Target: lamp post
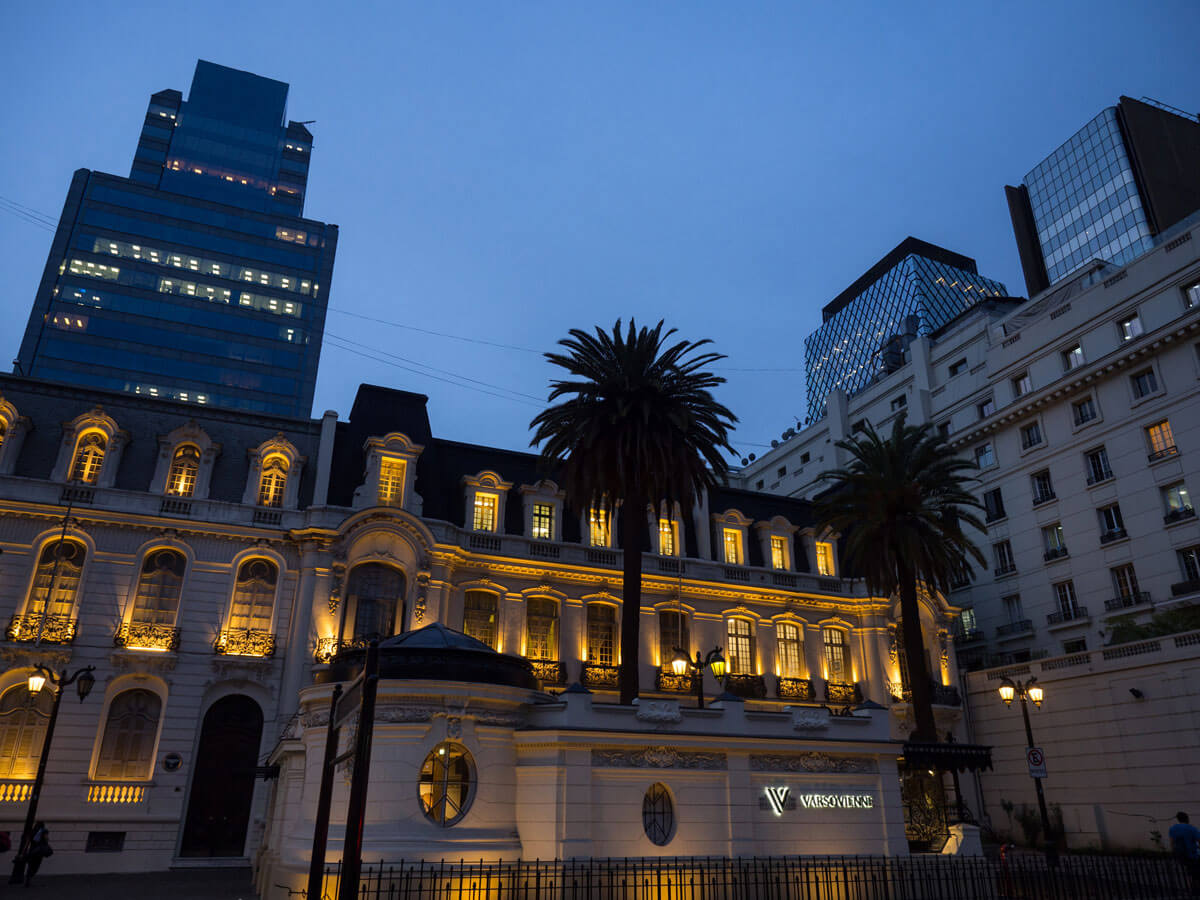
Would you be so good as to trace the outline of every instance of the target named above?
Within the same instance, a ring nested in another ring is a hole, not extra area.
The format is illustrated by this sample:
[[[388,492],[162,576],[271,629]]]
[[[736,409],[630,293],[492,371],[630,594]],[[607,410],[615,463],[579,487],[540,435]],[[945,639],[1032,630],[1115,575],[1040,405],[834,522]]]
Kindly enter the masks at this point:
[[[692,670],[695,674],[697,702],[698,708],[704,708],[703,677],[706,668],[711,670],[714,677],[719,681],[724,677],[726,669],[726,662],[719,647],[714,647],[703,659],[697,650],[695,660],[691,660],[683,649],[677,648],[671,666],[675,675],[681,676]]]
[[[1031,677],[1024,682],[1004,677],[998,690],[1002,699],[1009,708],[1015,698],[1019,698],[1024,721],[1028,749],[1035,749],[1027,701],[1032,701],[1039,709],[1045,695],[1042,687],[1036,683],[1036,677]],[[1052,833],[1044,795],[1041,777],[1034,777],[1035,786],[1046,845],[1047,862],[1052,867],[1057,866],[1057,849]]]
[[[25,864],[22,854],[30,843],[36,820],[38,805],[58,713],[64,689],[74,683],[81,704],[95,685],[94,666],[83,667],[69,677],[65,668],[59,675],[39,665],[28,677],[27,686],[31,695],[36,696],[49,682],[55,695],[43,742],[36,775],[31,792],[27,814],[14,862],[9,884],[18,884],[24,882]]]

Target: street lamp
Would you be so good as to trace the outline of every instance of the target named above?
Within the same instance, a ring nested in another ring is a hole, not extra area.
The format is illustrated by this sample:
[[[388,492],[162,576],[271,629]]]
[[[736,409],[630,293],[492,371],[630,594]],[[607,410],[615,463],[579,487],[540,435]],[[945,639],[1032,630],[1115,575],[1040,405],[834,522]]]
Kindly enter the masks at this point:
[[[1025,681],[1003,678],[999,693],[1006,706],[1011,706],[1014,699],[1020,699],[1027,740],[1027,748],[1031,750],[1035,747],[1029,714],[1027,700],[1040,709],[1045,693],[1034,675]],[[1034,777],[1036,791],[1046,846],[1047,862],[1052,867],[1057,866],[1057,849],[1051,830],[1044,794],[1041,777]]]
[[[35,697],[49,682],[54,693],[54,699],[43,742],[37,771],[30,796],[29,805],[9,884],[18,884],[24,882],[25,864],[22,854],[29,844],[36,821],[38,804],[59,709],[64,689],[74,682],[81,704],[95,685],[94,666],[83,667],[69,677],[65,668],[59,675],[39,665],[27,678],[27,688]]]
[[[706,668],[710,670],[715,678],[719,681],[724,677],[726,669],[726,662],[719,647],[715,647],[702,658],[698,650],[693,661],[683,649],[677,648],[671,663],[672,671],[679,676],[686,674],[689,669],[693,671],[696,684],[696,691],[698,708],[704,708],[703,683],[703,675]]]

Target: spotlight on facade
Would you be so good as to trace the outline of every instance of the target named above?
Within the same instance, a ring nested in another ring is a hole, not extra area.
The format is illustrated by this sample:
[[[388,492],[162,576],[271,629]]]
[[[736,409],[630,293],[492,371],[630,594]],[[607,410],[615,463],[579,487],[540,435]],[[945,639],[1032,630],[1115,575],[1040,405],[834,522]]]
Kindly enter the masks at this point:
[[[1015,696],[1015,686],[1010,683],[1004,683],[999,688],[999,692],[1002,699],[1006,705],[1010,706]]]
[[[36,670],[28,676],[27,682],[27,686],[30,693],[36,695],[42,690],[47,680],[46,676],[41,670]]]

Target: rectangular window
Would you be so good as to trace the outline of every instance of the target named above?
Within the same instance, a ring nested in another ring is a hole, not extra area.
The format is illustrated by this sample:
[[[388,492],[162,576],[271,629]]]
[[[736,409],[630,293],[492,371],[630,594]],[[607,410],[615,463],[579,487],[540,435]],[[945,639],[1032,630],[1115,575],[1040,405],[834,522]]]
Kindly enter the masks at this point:
[[[966,369],[967,363],[966,358],[962,358],[949,365],[949,377],[955,377],[960,374]]]
[[[1060,522],[1041,528],[1045,553],[1046,561],[1067,555],[1063,529]]]
[[[385,506],[402,506],[405,475],[405,461],[396,459],[384,458],[380,464],[379,495],[379,504]]]
[[[976,464],[980,468],[985,468],[995,464],[995,457],[991,443],[989,442],[976,447],[974,452]]]
[[[1164,420],[1156,424],[1150,426],[1145,429],[1150,450],[1149,458],[1151,462],[1177,454],[1177,448],[1173,436],[1172,430],[1168,420]]]
[[[554,505],[550,503],[534,503],[532,514],[532,537],[537,540],[554,540]]]
[[[1081,653],[1087,651],[1087,643],[1086,638],[1079,638],[1070,640],[1063,641],[1063,653],[1068,654]]]
[[[528,658],[543,660],[557,660],[559,653],[559,639],[558,604],[553,598],[531,597],[526,602],[526,642],[525,653]]]
[[[742,544],[742,537],[740,529],[732,528],[723,528],[724,561],[731,565],[743,565]]]
[[[1143,329],[1139,315],[1135,313],[1133,315],[1123,319],[1118,324],[1118,328],[1120,335],[1122,341],[1128,341],[1136,338],[1143,334]]]
[[[1076,618],[1079,611],[1073,581],[1069,580],[1053,584],[1059,613],[1060,612],[1064,620]]]
[[[836,683],[848,683],[848,670],[846,656],[846,635],[842,630],[835,628],[825,628],[822,632],[828,681]]]
[[[1101,508],[1097,511],[1101,529],[1101,543],[1126,536],[1119,504],[1113,504]]]
[[[477,531],[492,532],[496,531],[498,504],[498,495],[477,491],[474,500],[473,530]]]
[[[1039,422],[1036,421],[1024,426],[1020,429],[1021,439],[1023,449],[1029,449],[1042,443],[1043,438]]]
[[[593,664],[610,666],[614,664],[615,632],[615,608],[606,604],[592,603],[587,605],[587,661]]]
[[[1096,407],[1093,398],[1089,396],[1077,402],[1072,404],[1073,418],[1075,426],[1083,425],[1087,422],[1091,421],[1097,417]]]
[[[1007,539],[993,544],[993,552],[995,564],[995,570],[994,574],[998,576],[1008,574],[1016,571],[1015,561],[1013,555],[1010,542]]]
[[[1167,522],[1193,516],[1195,511],[1190,502],[1190,497],[1184,482],[1178,482],[1161,488]]]
[[[672,519],[666,518],[660,518],[658,527],[659,533],[659,554],[665,556],[672,556],[677,555],[677,528],[676,524]]]
[[[771,558],[771,564],[773,569],[785,569],[789,568],[788,562],[787,545],[787,538],[783,536],[771,536],[770,540]]]
[[[1139,592],[1139,587],[1133,564],[1126,564],[1110,569],[1114,588],[1117,598],[1123,601],[1120,606],[1131,605],[1135,602]]]
[[[594,547],[610,547],[610,531],[608,511],[605,507],[599,508],[592,507],[589,516],[589,537],[590,545]]]
[[[1087,484],[1092,485],[1109,479],[1113,477],[1106,451],[1103,446],[1085,454],[1087,474]]]
[[[985,508],[985,519],[988,523],[1004,518],[1006,515],[1000,487],[986,492],[983,494],[983,501]]]
[[[815,551],[818,574],[824,576],[836,576],[833,546],[832,543],[819,541],[815,543]]]
[[[1062,358],[1064,371],[1070,371],[1082,365],[1084,361],[1082,348],[1078,343],[1070,348],[1062,352]]]
[[[1055,499],[1055,494],[1053,488],[1049,470],[1043,470],[1031,475],[1031,481],[1033,496],[1033,504],[1036,505]]]
[[[1191,582],[1200,581],[1200,546],[1196,546],[1177,551],[1177,557],[1184,580]]]
[[[498,595],[485,591],[467,591],[464,600],[464,617],[463,632],[495,649],[498,632]]]
[[[1014,594],[1005,596],[1001,598],[1004,610],[1010,625],[1024,621],[1024,616],[1020,594]]]
[[[800,457],[800,462],[802,465],[807,464],[810,460],[810,452],[803,452]]]
[[[1030,392],[1032,390],[1030,377],[1027,371],[1012,378],[1011,381],[1014,397],[1020,397]]]
[[[676,610],[660,610],[659,615],[659,654],[660,666],[669,667],[677,652],[681,650],[691,658],[691,645],[687,617],[683,612]]]
[[[737,618],[730,618],[727,623],[727,666],[730,674],[755,674],[756,669],[755,656],[755,644],[752,625],[748,620]]]
[[[1158,390],[1157,381],[1153,369],[1145,369],[1130,376],[1133,391],[1136,398],[1141,398],[1153,393]]]
[[[897,411],[906,407],[907,403],[907,399],[906,395],[900,395],[890,401],[890,405],[892,412]]]
[[[777,470],[777,477],[780,478],[784,477],[787,473],[787,466],[780,466]]]
[[[1200,282],[1185,287],[1183,291],[1185,309],[1191,309],[1196,308],[1200,303]]]
[[[977,404],[977,412],[980,419],[986,418],[995,412],[995,408],[994,399],[990,397]]]
[[[779,670],[780,676],[784,678],[805,678],[804,656],[802,632],[799,626],[789,623],[780,623],[777,629],[777,639]]]

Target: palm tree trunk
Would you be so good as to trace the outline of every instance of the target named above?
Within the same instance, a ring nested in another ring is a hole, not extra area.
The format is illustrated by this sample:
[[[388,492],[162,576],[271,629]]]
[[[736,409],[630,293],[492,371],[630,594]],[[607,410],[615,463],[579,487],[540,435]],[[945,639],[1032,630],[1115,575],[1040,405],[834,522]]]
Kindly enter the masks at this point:
[[[927,668],[924,641],[922,632],[915,574],[909,572],[902,566],[899,571],[902,626],[915,722],[915,730],[911,736],[911,740],[937,742],[937,730],[932,708],[932,688],[931,675]]]
[[[647,531],[645,500],[635,497],[625,497],[622,507],[621,530],[623,554],[622,608],[619,683],[621,705],[630,705],[639,695],[640,610],[642,567],[642,550]]]

